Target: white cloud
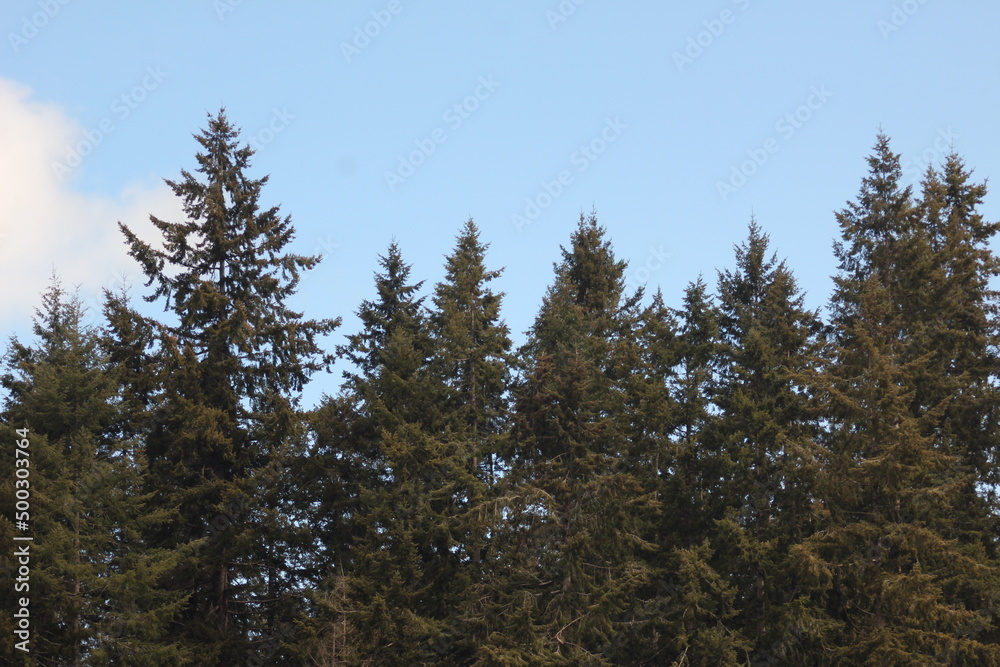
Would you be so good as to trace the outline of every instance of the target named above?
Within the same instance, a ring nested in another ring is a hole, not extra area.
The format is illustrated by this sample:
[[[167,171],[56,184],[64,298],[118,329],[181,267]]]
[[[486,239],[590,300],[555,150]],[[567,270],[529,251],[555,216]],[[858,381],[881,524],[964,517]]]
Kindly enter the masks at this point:
[[[54,270],[67,287],[79,285],[82,298],[95,303],[103,287],[113,287],[122,275],[140,287],[144,278],[137,264],[128,255],[117,222],[122,221],[147,240],[157,236],[148,219],[151,213],[169,220],[181,220],[180,203],[161,180],[137,182],[117,193],[86,194],[73,191],[68,183],[61,183],[52,164],[65,157],[66,147],[80,141],[83,129],[56,105],[32,99],[32,90],[21,84],[0,77],[0,180],[3,184],[3,195],[0,199],[0,283],[3,295],[0,299],[0,331],[25,331]]]

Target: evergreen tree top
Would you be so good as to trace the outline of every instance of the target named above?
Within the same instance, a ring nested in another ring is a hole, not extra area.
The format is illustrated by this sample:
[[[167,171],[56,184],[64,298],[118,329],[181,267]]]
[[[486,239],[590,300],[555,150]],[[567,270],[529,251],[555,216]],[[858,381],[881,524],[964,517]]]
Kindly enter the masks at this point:
[[[29,413],[33,410],[40,412],[32,417],[47,420],[48,433],[58,435],[89,424],[93,428],[97,420],[106,417],[107,410],[99,417],[100,410],[80,410],[78,406],[106,381],[99,375],[105,363],[100,351],[98,330],[83,323],[85,308],[77,293],[66,293],[57,276],[52,276],[50,287],[42,295],[42,305],[33,319],[33,332],[37,342],[28,346],[12,337],[6,356],[7,371],[0,379],[0,383],[9,393],[8,410],[19,404]],[[61,406],[58,410],[53,408],[53,401]]]
[[[339,319],[301,320],[302,314],[289,309],[285,302],[296,292],[300,271],[314,268],[320,258],[286,252],[295,235],[290,216],[280,217],[277,206],[260,210],[261,191],[268,178],[251,179],[247,174],[253,149],[238,144],[239,133],[222,110],[208,119],[208,127],[195,137],[203,150],[197,154],[197,176],[181,169],[182,179],[165,181],[181,200],[187,220],[172,222],[149,216],[162,235],[162,247],[155,247],[140,238],[124,224],[119,223],[132,255],[140,264],[153,291],[144,297],[149,302],[163,298],[165,310],[175,313],[178,325],[155,324],[162,342],[180,352],[190,348],[196,356],[222,364],[216,378],[253,397],[272,391],[300,390],[310,374],[329,365],[331,358],[320,353],[315,338],[330,333],[339,325]]]
[[[606,237],[606,229],[598,224],[595,211],[586,216],[581,214],[578,226],[572,235],[570,248],[561,248],[563,261],[555,267],[560,280],[557,284],[570,290],[572,301],[589,313],[613,312],[616,308],[624,292],[624,273],[627,267],[627,261],[615,259],[610,242]]]
[[[348,336],[348,344],[338,346],[337,353],[351,361],[364,377],[373,378],[385,361],[384,353],[394,335],[421,337],[424,326],[423,297],[417,295],[425,282],[409,283],[412,266],[404,261],[397,242],[392,240],[385,255],[378,256],[382,271],[374,274],[377,298],[364,301],[356,312],[362,324],[362,331]],[[360,378],[352,371],[345,371],[344,375],[350,382]]]
[[[864,178],[856,201],[847,203],[846,208],[835,215],[841,228],[842,239],[833,246],[842,271],[862,278],[870,270],[884,276],[892,267],[891,246],[914,227],[914,211],[911,186],[901,186],[900,155],[891,151],[889,136],[879,132],[872,154],[867,158],[870,173]]]
[[[466,307],[470,305],[469,300],[483,296],[482,285],[497,278],[503,273],[503,269],[487,270],[485,266],[485,255],[490,245],[481,242],[479,228],[470,217],[464,224],[451,254],[447,256],[445,265],[446,273],[445,279],[435,287],[434,303],[439,309],[450,300],[454,300],[457,307]],[[489,292],[498,302],[505,294]]]

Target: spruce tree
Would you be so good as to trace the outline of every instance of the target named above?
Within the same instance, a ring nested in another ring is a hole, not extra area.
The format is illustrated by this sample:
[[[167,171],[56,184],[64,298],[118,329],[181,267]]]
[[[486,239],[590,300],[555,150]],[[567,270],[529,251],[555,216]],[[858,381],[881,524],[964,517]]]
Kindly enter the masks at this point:
[[[287,252],[294,235],[290,217],[281,217],[276,207],[261,209],[261,194],[268,177],[255,179],[247,175],[253,150],[238,143],[238,131],[221,110],[195,138],[203,150],[197,154],[197,176],[182,169],[180,180],[166,182],[182,201],[187,220],[173,223],[150,216],[162,239],[162,248],[148,243],[121,224],[131,255],[139,262],[153,291],[144,299],[162,303],[170,316],[162,322],[142,317],[126,303],[110,303],[113,333],[127,341],[136,330],[153,332],[149,347],[133,339],[131,364],[156,369],[157,383],[152,388],[141,384],[132,389],[136,396],[148,395],[150,417],[142,440],[149,469],[146,488],[172,511],[148,536],[154,548],[179,549],[198,544],[196,557],[186,559],[162,581],[166,589],[189,592],[188,604],[175,621],[174,635],[205,664],[230,665],[261,654],[274,658],[273,647],[263,647],[277,632],[276,607],[295,593],[281,577],[282,557],[275,552],[273,519],[279,511],[269,490],[275,485],[273,471],[301,435],[298,395],[309,375],[329,362],[318,347],[318,338],[334,330],[336,320],[305,320],[285,304],[297,288],[300,271],[311,269],[319,259]]]
[[[754,659],[808,660],[795,637],[799,619],[798,592],[787,559],[788,550],[815,530],[811,506],[818,461],[817,438],[819,429],[810,399],[820,352],[818,335],[822,327],[817,313],[805,310],[802,296],[788,267],[768,253],[769,238],[753,220],[746,241],[736,249],[736,270],[719,272],[720,331],[722,344],[720,371],[714,399],[720,414],[709,435],[722,456],[722,496],[726,501],[725,518],[716,523],[716,567],[737,585],[740,620],[745,635],[755,641]]]
[[[450,426],[456,438],[468,440],[477,477],[487,486],[495,485],[502,471],[496,441],[504,430],[508,411],[506,391],[508,387],[511,343],[507,326],[499,317],[503,294],[491,291],[489,283],[501,276],[501,271],[486,269],[484,261],[488,245],[480,243],[478,226],[470,219],[465,223],[452,254],[446,259],[446,278],[435,287],[434,306],[430,322],[434,339],[436,371],[449,389],[450,395],[446,409]]]
[[[490,283],[501,275],[501,271],[486,269],[485,256],[488,245],[481,242],[477,226],[470,218],[463,227],[452,252],[446,259],[444,280],[435,286],[430,322],[434,345],[432,371],[446,393],[442,412],[445,442],[454,449],[470,473],[467,486],[456,488],[455,509],[460,519],[455,535],[462,565],[460,586],[464,589],[460,599],[455,599],[462,611],[448,629],[439,665],[445,660],[467,662],[465,657],[475,642],[483,638],[484,625],[478,621],[473,608],[481,593],[484,574],[497,562],[496,547],[490,543],[492,527],[498,520],[500,510],[496,492],[507,465],[500,457],[509,428],[508,388],[512,360],[509,330],[499,315],[503,294],[492,291]]]
[[[371,487],[379,472],[370,451],[357,445],[353,435],[359,420],[360,404],[345,392],[335,397],[324,395],[320,405],[309,414],[308,423],[313,437],[308,456],[301,458],[296,467],[299,488],[295,496],[299,498],[315,541],[314,547],[307,552],[304,581],[310,606],[308,617],[294,641],[296,652],[306,664],[333,664],[350,658],[358,647],[358,630],[353,620],[348,580],[355,543],[364,533],[364,521],[360,513],[360,489]]]
[[[78,298],[65,292],[56,280],[44,295],[33,329],[38,343],[29,347],[13,340],[7,356],[9,372],[2,377],[10,396],[3,414],[3,438],[13,444],[16,430],[24,433],[29,476],[23,478],[30,491],[30,589],[23,591],[30,600],[32,641],[29,654],[40,664],[82,665],[120,664],[169,665],[193,657],[169,637],[169,620],[186,599],[183,594],[157,591],[155,578],[177,563],[179,555],[149,550],[138,533],[159,511],[139,487],[144,466],[133,441],[122,437],[115,426],[129,413],[118,397],[115,366],[104,353],[103,332],[83,325],[84,310]]]
[[[670,466],[672,451],[670,439],[681,421],[680,404],[672,389],[677,382],[680,360],[678,320],[675,311],[665,304],[662,292],[658,288],[649,305],[642,310],[635,334],[635,347],[638,358],[636,365],[640,371],[631,376],[626,395],[633,421],[633,451],[645,461],[640,468],[646,475],[644,485],[661,495],[662,476]]]
[[[927,227],[921,224],[920,205],[913,203],[910,189],[900,184],[899,156],[890,151],[887,137],[880,134],[857,200],[838,215],[844,241],[835,247],[841,265],[832,302],[833,337],[826,353],[829,363],[820,385],[825,397],[824,417],[829,425],[824,466],[817,485],[823,526],[792,553],[802,582],[831,621],[811,634],[833,661],[879,661],[894,664],[996,664],[1000,659],[1000,647],[992,640],[995,624],[992,612],[998,598],[998,570],[985,553],[982,539],[970,539],[970,517],[983,508],[967,506],[973,472],[963,464],[963,454],[941,445],[937,431],[956,396],[920,394],[937,364],[918,321],[928,286],[927,270],[934,265]]]
[[[349,625],[350,644],[339,653],[346,660],[379,664],[407,664],[443,660],[459,649],[456,616],[460,600],[469,582],[465,548],[469,539],[468,502],[480,483],[468,441],[451,435],[455,419],[445,419],[454,395],[435,372],[432,328],[418,292],[422,283],[409,283],[410,268],[394,242],[380,262],[384,272],[376,274],[377,299],[364,302],[358,312],[363,328],[337,351],[354,365],[345,375],[344,395],[338,400],[328,401],[320,412],[341,412],[349,421],[342,429],[332,424],[329,414],[323,416],[322,453],[350,483],[350,496],[335,487],[322,494],[349,511],[342,524],[353,541],[345,546],[332,533],[331,555],[339,554],[340,562],[330,562],[331,574],[325,584],[327,599],[338,603],[327,607],[326,641],[332,641],[337,623]]]
[[[8,355],[9,372],[2,380],[12,397],[4,412],[3,440],[12,444],[21,439],[14,429],[25,429],[29,477],[24,478],[31,494],[31,576],[28,598],[32,601],[32,655],[43,663],[81,665],[98,636],[94,626],[100,608],[90,595],[104,564],[107,537],[99,538],[97,532],[114,530],[106,523],[94,527],[90,513],[95,498],[77,491],[98,456],[106,460],[110,455],[101,442],[103,428],[111,419],[111,383],[102,371],[95,333],[82,330],[80,301],[69,300],[57,282],[43,295],[43,304],[35,321],[34,332],[40,344],[35,349],[12,341]]]
[[[385,534],[386,513],[391,516],[393,502],[386,491],[393,477],[383,438],[384,432],[425,416],[423,399],[429,398],[426,392],[408,391],[407,382],[427,380],[422,374],[430,348],[419,293],[422,283],[409,284],[410,266],[404,262],[395,241],[378,261],[384,271],[375,275],[376,299],[363,301],[357,312],[362,328],[336,349],[339,356],[352,364],[343,374],[344,381],[339,396],[325,397],[310,419],[316,440],[307,481],[317,500],[312,519],[321,547],[313,567],[324,573],[312,597],[317,615],[301,645],[304,652],[368,665],[384,657],[377,650],[388,643],[402,649],[403,642],[388,638],[411,631],[407,643],[420,643],[433,635],[419,636],[419,630],[398,627],[406,620],[384,619],[385,594],[371,587],[387,584],[384,572],[374,573],[382,564],[375,560],[383,548],[379,542]],[[397,357],[390,359],[389,344],[395,338]]]
[[[685,287],[681,309],[667,309],[658,296],[645,314],[642,341],[648,360],[642,367],[655,392],[652,407],[661,411],[644,429],[656,435],[659,444],[656,489],[662,506],[655,519],[657,552],[652,561],[657,576],[647,611],[646,651],[643,655],[648,664],[739,664],[744,660],[751,645],[736,626],[739,610],[736,589],[724,572],[716,570],[717,533],[714,523],[724,517],[723,484],[724,461],[718,445],[707,436],[719,418],[715,403],[722,346],[720,338],[720,313],[701,278]]]
[[[497,579],[492,586],[491,632],[480,652],[478,664],[613,664],[618,652],[613,639],[622,631],[636,594],[650,577],[643,556],[650,547],[644,522],[655,500],[643,491],[630,450],[623,386],[634,370],[630,365],[634,355],[620,352],[630,346],[636,321],[638,296],[625,296],[623,275],[626,263],[616,259],[594,214],[582,218],[555,270],[556,276],[523,349],[521,376],[515,387],[515,417],[510,470],[503,481],[504,520],[497,528],[503,546]]]
[[[698,544],[705,536],[703,529],[722,514],[722,496],[718,488],[721,473],[719,452],[711,449],[705,435],[717,418],[713,405],[720,356],[719,313],[703,279],[699,278],[685,288],[682,308],[674,313],[679,325],[676,337],[677,368],[668,386],[678,410],[672,441],[671,473],[665,480],[667,487],[663,494],[675,504],[667,514],[674,523],[666,533],[673,535],[685,535],[685,545]]]
[[[986,184],[970,183],[971,176],[960,157],[951,153],[940,170],[929,169],[924,179],[918,208],[921,237],[927,247],[915,264],[917,277],[924,284],[915,284],[906,312],[906,328],[913,341],[911,357],[931,353],[929,373],[916,379],[917,384],[913,410],[919,410],[947,396],[950,403],[935,428],[938,445],[961,458],[975,473],[976,481],[994,507],[997,478],[998,397],[994,380],[1000,373],[998,317],[998,293],[990,284],[1000,273],[1000,261],[988,246],[1000,228],[1000,222],[987,222],[977,210],[986,194]]]
[[[674,508],[677,496],[666,493],[665,477],[673,473],[675,452],[671,439],[680,420],[680,406],[672,389],[677,378],[679,362],[678,325],[674,310],[666,306],[662,293],[658,288],[649,305],[642,309],[634,330],[631,365],[637,369],[627,377],[623,385],[623,395],[628,422],[627,431],[630,442],[631,466],[644,494],[648,494],[655,502],[647,518],[645,540],[660,547],[643,555],[652,577],[636,594],[636,603],[627,613],[628,625],[612,640],[608,658],[619,662],[630,660],[637,664],[656,664],[664,661],[670,652],[661,639],[667,631],[664,621],[673,583],[668,572],[677,565],[670,561],[670,552],[677,545],[664,535],[668,517],[675,517]]]
[[[945,408],[945,402],[931,407],[918,418],[909,409],[914,394],[910,379],[926,370],[925,358],[902,363],[897,334],[889,326],[892,308],[883,288],[870,281],[858,291],[860,316],[850,334],[852,347],[834,349],[835,361],[826,385],[832,431],[817,493],[822,500],[821,529],[793,551],[803,588],[812,591],[834,624],[827,624],[810,640],[821,644],[835,660],[855,662],[865,659],[897,664],[996,664],[1000,659],[1000,647],[987,641],[993,628],[988,610],[995,605],[999,571],[983,556],[981,545],[963,543],[954,537],[964,511],[961,490],[968,481],[956,458],[934,447],[933,439],[924,434]]]

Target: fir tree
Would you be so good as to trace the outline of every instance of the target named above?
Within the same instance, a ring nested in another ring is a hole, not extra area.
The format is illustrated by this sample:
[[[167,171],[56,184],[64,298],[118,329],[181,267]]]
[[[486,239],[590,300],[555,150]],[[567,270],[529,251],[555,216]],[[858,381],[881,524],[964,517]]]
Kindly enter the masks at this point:
[[[926,244],[919,261],[910,262],[917,276],[905,311],[907,335],[913,340],[909,357],[931,354],[928,373],[916,379],[915,412],[948,396],[950,404],[934,429],[939,446],[961,458],[962,462],[975,471],[976,480],[994,506],[997,475],[998,396],[993,381],[1000,373],[998,321],[998,294],[990,284],[1000,273],[1000,262],[988,245],[1000,228],[1000,222],[986,222],[977,210],[986,193],[985,184],[970,183],[971,175],[958,155],[948,155],[940,172],[929,169],[924,179],[919,207],[921,240]]]
[[[41,664],[173,664],[190,656],[169,635],[169,620],[186,599],[182,594],[157,591],[155,579],[175,564],[181,555],[150,551],[138,532],[159,513],[150,499],[138,487],[145,466],[135,450],[135,441],[121,438],[115,427],[128,411],[117,397],[116,369],[104,354],[101,331],[83,326],[83,305],[55,282],[46,293],[33,330],[39,342],[32,348],[13,340],[8,355],[9,372],[2,379],[11,396],[4,412],[3,438],[13,443],[15,429],[24,429],[28,448],[26,485],[30,490],[30,588],[23,592],[31,601],[31,656]]]
[[[445,643],[449,660],[467,662],[460,654],[470,652],[474,634],[483,635],[483,625],[474,623],[472,608],[480,594],[483,575],[496,561],[496,550],[490,543],[491,527],[498,519],[499,513],[496,490],[506,467],[500,456],[509,427],[508,391],[511,361],[509,332],[499,313],[503,294],[493,292],[489,284],[502,274],[497,270],[488,270],[485,265],[486,244],[481,243],[475,223],[471,219],[466,222],[446,263],[446,277],[435,288],[430,322],[434,344],[432,371],[445,390],[446,399],[443,407],[444,439],[472,474],[465,478],[470,485],[456,488],[455,511],[460,515],[455,534],[462,563],[460,617],[449,626]]]
[[[31,490],[31,527],[37,542],[30,544],[32,571],[29,594],[32,604],[33,655],[42,662],[80,665],[97,638],[92,624],[99,610],[89,593],[104,565],[106,538],[100,539],[96,533],[113,530],[108,524],[94,526],[90,514],[94,497],[76,491],[98,456],[107,459],[111,453],[100,443],[104,426],[112,420],[111,384],[103,373],[95,334],[82,330],[80,301],[70,301],[56,282],[46,293],[33,329],[40,346],[30,349],[13,340],[8,355],[8,367],[14,372],[4,376],[4,385],[12,394],[4,415],[4,441],[12,443],[21,439],[13,429],[26,429],[29,477],[23,486]]]
[[[720,332],[722,342],[721,367],[714,400],[720,414],[710,434],[722,456],[723,496],[727,504],[725,518],[717,524],[717,567],[737,583],[743,632],[756,640],[755,659],[807,660],[795,639],[799,612],[795,602],[798,595],[786,556],[790,548],[814,531],[811,507],[818,456],[816,441],[818,426],[809,396],[818,363],[820,322],[818,314],[804,309],[803,298],[789,269],[768,252],[769,238],[752,220],[746,242],[736,249],[736,270],[719,273]]]
[[[677,370],[668,386],[678,410],[671,446],[671,474],[664,479],[667,487],[663,495],[678,504],[666,513],[674,523],[665,532],[670,535],[685,535],[684,546],[698,545],[706,535],[701,531],[722,514],[721,495],[718,488],[721,473],[719,453],[710,449],[704,435],[718,416],[712,408],[718,369],[720,348],[718,311],[704,281],[700,278],[685,289],[682,308],[674,314],[679,324],[676,339]]]
[[[435,289],[431,323],[435,346],[435,361],[437,372],[450,391],[448,406],[449,424],[456,437],[471,440],[473,462],[478,476],[485,485],[494,485],[501,471],[497,456],[496,438],[503,432],[507,415],[507,396],[511,343],[508,329],[500,318],[500,307],[503,294],[493,293],[488,284],[499,277],[502,271],[488,271],[483,263],[488,246],[480,242],[478,229],[471,218],[465,225],[446,264],[446,277]]]
[[[376,275],[377,299],[363,303],[358,313],[363,329],[338,350],[355,368],[345,373],[345,392],[341,400],[328,402],[324,410],[345,410],[350,422],[331,443],[321,442],[325,457],[354,463],[354,469],[337,465],[351,481],[352,496],[339,500],[352,510],[347,534],[354,536],[350,546],[333,546],[343,555],[325,585],[328,592],[340,590],[343,612],[331,608],[333,622],[349,622],[352,644],[341,651],[345,659],[395,665],[443,658],[455,644],[455,619],[460,599],[469,583],[465,543],[469,538],[468,501],[479,484],[468,441],[451,436],[455,420],[446,418],[453,395],[433,370],[434,343],[428,316],[417,293],[422,283],[409,284],[410,270],[394,242],[380,262],[385,272]]]
[[[281,560],[270,541],[276,533],[268,524],[278,510],[268,492],[275,477],[264,472],[283,466],[279,460],[301,435],[297,396],[311,373],[327,365],[316,338],[333,330],[336,320],[305,320],[285,304],[297,287],[299,272],[313,267],[319,259],[286,252],[294,234],[290,218],[280,217],[277,208],[260,209],[261,192],[268,178],[252,179],[247,175],[253,150],[238,145],[238,133],[221,110],[196,137],[203,151],[197,154],[199,178],[182,169],[180,181],[166,181],[182,202],[187,220],[175,223],[150,217],[163,237],[162,249],[145,242],[121,224],[131,254],[140,264],[153,290],[146,301],[162,301],[171,318],[167,323],[145,319],[123,303],[110,314],[113,330],[124,340],[134,339],[130,332],[152,331],[152,346],[132,345],[133,359],[157,369],[156,387],[139,384],[132,393],[150,398],[150,417],[143,438],[148,467],[147,490],[157,493],[173,513],[149,534],[154,547],[176,550],[203,540],[196,557],[187,559],[163,582],[167,588],[189,592],[189,603],[176,620],[175,635],[205,663],[232,664],[254,655],[265,638],[276,635],[276,604],[292,594],[287,581],[280,581]]]
[[[648,581],[649,573],[642,556],[652,545],[643,538],[649,531],[642,525],[654,500],[643,491],[632,462],[623,392],[632,356],[619,350],[631,345],[638,298],[624,295],[624,262],[617,261],[594,215],[582,218],[563,257],[524,349],[522,376],[515,389],[515,423],[512,467],[504,482],[504,521],[497,529],[502,536],[503,554],[498,568],[507,576],[493,584],[493,624],[488,641],[481,649],[479,663],[612,664],[615,634],[622,632],[635,593]]]
[[[935,433],[952,400],[952,396],[919,397],[922,381],[934,369],[935,361],[919,328],[913,326],[927,284],[922,273],[935,262],[930,256],[927,229],[920,224],[919,207],[912,202],[910,190],[899,185],[899,157],[889,150],[887,137],[880,135],[857,201],[838,215],[844,242],[835,246],[841,265],[832,302],[834,337],[826,354],[830,362],[821,385],[826,397],[825,417],[830,426],[825,464],[818,482],[824,526],[793,551],[802,580],[831,620],[813,640],[829,648],[832,659],[856,662],[863,659],[898,664],[994,664],[1000,660],[1000,648],[991,641],[993,622],[991,611],[997,599],[998,570],[985,555],[982,541],[967,538],[970,509],[967,505],[970,474],[960,455],[937,443]]]
[[[654,424],[660,442],[657,488],[662,507],[655,520],[658,551],[652,562],[658,577],[645,615],[648,619],[647,644],[654,648],[645,654],[649,664],[738,664],[743,661],[751,644],[735,626],[739,611],[737,590],[724,574],[715,568],[716,538],[715,522],[724,517],[723,483],[724,462],[719,447],[708,436],[719,417],[714,406],[721,352],[720,313],[701,278],[685,288],[682,308],[670,311],[656,298],[645,316],[644,349],[657,352],[643,368],[661,397],[661,405],[670,406]]]

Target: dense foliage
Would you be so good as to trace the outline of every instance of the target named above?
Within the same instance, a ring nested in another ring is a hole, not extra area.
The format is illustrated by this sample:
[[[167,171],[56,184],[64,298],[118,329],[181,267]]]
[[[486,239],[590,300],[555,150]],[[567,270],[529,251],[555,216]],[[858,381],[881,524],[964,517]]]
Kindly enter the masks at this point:
[[[185,221],[152,220],[163,239],[150,244],[122,225],[125,243],[147,278],[145,299],[164,307],[162,320],[140,314],[128,292],[106,293],[102,324],[87,326],[80,301],[54,278],[38,309],[31,343],[11,339],[4,364],[0,540],[22,533],[12,508],[30,469],[32,653],[20,654],[5,641],[0,656],[36,665],[840,665],[1000,665],[1000,566],[997,479],[1000,359],[996,279],[1000,262],[988,245],[1000,227],[977,212],[987,192],[955,154],[926,172],[917,192],[901,181],[900,159],[879,134],[857,197],[839,213],[838,272],[826,316],[807,309],[791,269],[772,252],[768,236],[756,220],[713,286],[700,277],[679,291],[676,309],[660,293],[627,292],[625,270],[596,214],[580,215],[524,344],[514,348],[479,229],[471,219],[462,226],[440,282],[425,294],[395,241],[379,259],[372,298],[359,305],[360,328],[328,353],[322,345],[339,320],[310,320],[287,306],[301,275],[320,260],[291,253],[292,220],[259,205],[266,180],[248,177],[251,155],[222,111],[198,134],[197,170],[168,183],[183,204]],[[347,365],[340,391],[308,411],[299,404],[304,383],[339,357]],[[5,592],[14,589],[19,564],[6,546],[0,564]],[[4,593],[0,631],[13,638],[16,600]],[[31,436],[28,464],[12,454],[25,433]]]

